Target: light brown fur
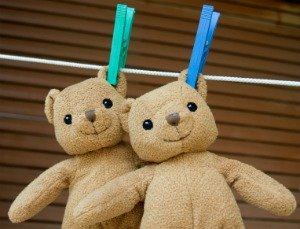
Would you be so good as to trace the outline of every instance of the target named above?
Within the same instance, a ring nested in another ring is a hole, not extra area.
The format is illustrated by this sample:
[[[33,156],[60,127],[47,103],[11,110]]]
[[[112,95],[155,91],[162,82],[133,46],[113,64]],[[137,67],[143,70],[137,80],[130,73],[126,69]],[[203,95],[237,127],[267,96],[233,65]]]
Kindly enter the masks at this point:
[[[296,206],[295,198],[285,187],[267,175],[251,166],[242,163],[238,161],[221,157],[207,151],[208,147],[215,141],[218,133],[214,118],[205,101],[206,97],[206,84],[203,77],[199,78],[197,91],[184,82],[187,72],[182,72],[180,80],[169,84],[148,93],[135,100],[129,99],[123,107],[123,126],[129,133],[132,146],[140,158],[144,160],[159,163],[147,166],[119,177],[108,183],[103,187],[93,192],[80,202],[74,212],[77,221],[84,224],[90,221],[92,223],[111,218],[129,211],[141,200],[145,201],[144,213],[140,228],[244,228],[240,212],[230,187],[236,190],[245,201],[274,214],[283,216],[291,214]],[[169,124],[167,116],[175,112],[179,113],[180,119],[176,125]],[[148,119],[152,120],[154,128],[147,130],[143,129],[143,122]],[[197,106],[197,110],[192,111],[186,106],[190,102],[194,102]]]
[[[75,156],[53,166],[44,172],[24,189],[19,195],[13,203],[9,211],[9,217],[12,222],[17,223],[29,219],[39,212],[45,207],[56,199],[63,189],[69,189],[69,196],[65,212],[62,228],[70,228],[74,229],[82,227],[74,223],[73,210],[80,200],[89,193],[102,186],[107,182],[125,173],[135,170],[138,162],[139,161],[131,147],[122,141],[124,133],[121,127],[119,108],[124,101],[124,97],[126,93],[126,80],[123,74],[120,74],[119,83],[115,88],[108,84],[105,79],[107,67],[98,73],[98,78],[92,78],[66,88],[61,91],[54,89],[50,90],[45,102],[45,113],[50,123],[54,124],[56,137],[58,141],[67,153]],[[142,214],[142,206],[138,205],[131,212],[110,220],[92,225],[82,225],[86,228],[94,229],[101,228],[138,228]],[[95,119],[92,123],[88,118],[85,112],[93,110],[95,115]],[[112,108],[105,108],[102,101],[109,98],[113,103]],[[68,125],[63,121],[67,114],[72,114],[72,123]]]

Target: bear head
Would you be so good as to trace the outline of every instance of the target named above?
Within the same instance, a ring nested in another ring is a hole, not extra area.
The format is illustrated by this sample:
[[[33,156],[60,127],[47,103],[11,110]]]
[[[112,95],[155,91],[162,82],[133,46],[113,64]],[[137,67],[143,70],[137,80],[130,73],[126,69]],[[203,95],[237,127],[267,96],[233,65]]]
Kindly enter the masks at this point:
[[[218,134],[216,123],[211,111],[206,102],[207,89],[204,77],[199,77],[197,89],[192,88],[185,82],[186,76],[186,71],[182,71],[178,81],[170,83],[166,85],[147,93],[136,99],[127,99],[123,104],[121,109],[122,113],[121,118],[123,127],[129,134],[131,143],[133,148],[140,158],[146,161],[157,162],[161,162],[182,153],[205,151],[215,140]]]
[[[120,106],[125,100],[127,86],[125,77],[121,72],[119,75],[119,82],[115,87],[111,86],[106,80],[107,67],[101,69],[97,77],[88,79],[74,85],[68,87],[61,91],[55,89],[51,89],[46,98],[45,103],[45,113],[49,122],[54,125],[56,139],[66,152],[71,155],[83,154],[92,151],[105,147],[113,146],[119,143],[122,139],[124,132],[119,117]]]

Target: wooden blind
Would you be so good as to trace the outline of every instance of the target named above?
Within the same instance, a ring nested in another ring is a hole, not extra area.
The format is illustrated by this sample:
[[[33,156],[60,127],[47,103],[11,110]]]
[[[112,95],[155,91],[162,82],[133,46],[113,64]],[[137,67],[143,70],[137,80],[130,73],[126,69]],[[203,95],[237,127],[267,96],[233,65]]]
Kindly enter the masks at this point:
[[[55,139],[53,127],[47,123],[43,110],[43,102],[48,91],[52,88],[60,89],[90,77],[96,76],[96,71],[1,60],[0,81],[0,130],[0,228],[47,229],[59,229],[67,196],[66,192],[53,203],[32,219],[25,223],[14,225],[7,220],[7,211],[12,201],[21,190],[44,170],[67,157]],[[264,171],[288,187],[294,194],[300,204],[300,91],[296,88],[264,86],[216,82],[208,82],[208,101],[216,118],[220,134],[216,143],[212,146],[211,150],[227,157],[234,158],[254,166]],[[300,9],[299,5],[288,1],[230,0],[209,1],[222,13],[205,69],[205,73],[212,74],[292,80],[300,80]],[[5,53],[100,64],[108,63],[115,11],[116,0],[67,0],[63,1],[37,0],[0,0],[0,45],[1,53]],[[187,67],[197,27],[201,7],[204,1],[188,0],[139,1],[125,0],[128,5],[137,8],[127,62],[127,67],[173,71],[179,71]],[[277,217],[247,204],[238,198],[238,202],[247,228],[300,228],[300,207],[290,217]],[[134,75],[128,75],[129,87],[128,97],[135,97],[173,80],[169,78]]]

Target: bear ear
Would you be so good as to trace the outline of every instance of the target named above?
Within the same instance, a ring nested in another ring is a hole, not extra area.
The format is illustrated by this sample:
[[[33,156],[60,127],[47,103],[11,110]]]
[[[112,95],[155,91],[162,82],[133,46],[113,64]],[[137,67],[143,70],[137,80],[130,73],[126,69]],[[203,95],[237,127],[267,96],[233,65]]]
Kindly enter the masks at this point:
[[[49,123],[53,124],[54,107],[54,102],[57,96],[60,92],[59,90],[55,89],[51,89],[48,94],[46,98],[45,103],[44,111],[48,120]]]
[[[120,114],[121,112],[120,117],[121,123],[124,130],[125,131],[128,133],[129,132],[128,121],[129,112],[135,99],[131,98],[129,98],[125,100],[122,104],[120,108]]]
[[[196,89],[198,92],[202,97],[206,102],[207,96],[207,87],[206,80],[205,80],[203,75],[199,75],[197,83],[197,87]],[[187,75],[187,71],[186,69],[181,72],[179,77],[178,80],[181,81],[185,82],[186,80]]]
[[[115,86],[114,87],[118,93],[125,97],[127,93],[127,83],[126,78],[124,74],[125,73],[120,72],[118,78],[118,84]],[[107,76],[107,74],[108,66],[105,66],[101,68],[98,73],[98,77],[102,79],[106,80]]]

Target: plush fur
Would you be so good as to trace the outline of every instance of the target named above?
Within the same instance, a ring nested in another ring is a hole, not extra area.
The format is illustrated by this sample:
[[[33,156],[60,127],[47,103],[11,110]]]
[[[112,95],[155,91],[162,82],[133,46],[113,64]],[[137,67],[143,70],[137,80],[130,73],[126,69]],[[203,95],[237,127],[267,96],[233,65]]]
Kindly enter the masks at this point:
[[[283,216],[291,214],[296,206],[295,198],[288,189],[267,175],[251,166],[242,163],[238,161],[221,157],[207,151],[208,147],[215,141],[218,133],[214,118],[205,101],[206,97],[206,84],[203,77],[199,78],[197,91],[185,83],[186,72],[182,72],[179,81],[171,83],[148,93],[135,100],[129,99],[123,106],[123,120],[124,128],[128,130],[132,146],[140,158],[144,160],[159,163],[144,167],[140,169],[117,178],[89,195],[79,203],[74,212],[77,221],[83,224],[92,223],[112,218],[129,211],[141,200],[145,200],[144,214],[142,219],[141,228],[244,228],[239,208],[231,191],[231,187],[237,191],[245,201],[274,214]],[[151,120],[154,126],[146,130],[142,127],[145,120]],[[197,108],[191,106],[191,102],[196,104]]]
[[[138,162],[138,159],[130,146],[121,141],[124,134],[121,125],[119,108],[125,100],[124,97],[126,94],[126,81],[125,76],[121,73],[119,77],[119,83],[115,88],[108,84],[106,80],[106,67],[98,73],[98,78],[92,78],[68,87],[61,91],[54,89],[50,90],[45,102],[45,112],[49,122],[54,125],[56,138],[65,151],[70,155],[75,156],[57,164],[47,170],[26,187],[19,195],[11,206],[8,214],[11,221],[15,223],[21,222],[32,217],[57,198],[63,189],[69,189],[69,196],[65,212],[62,228],[70,228],[75,229],[80,227],[74,223],[73,215],[73,210],[78,203],[85,195],[102,186],[107,182],[125,173],[135,170]],[[84,227],[85,228],[138,228],[142,214],[142,207],[139,205],[129,213],[107,221]],[[104,99],[109,99],[113,102],[106,107],[103,103]],[[69,125],[64,121],[69,121]],[[70,116],[65,115],[71,115],[71,123]]]

